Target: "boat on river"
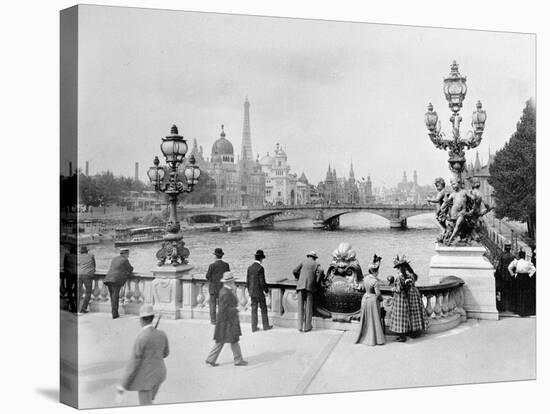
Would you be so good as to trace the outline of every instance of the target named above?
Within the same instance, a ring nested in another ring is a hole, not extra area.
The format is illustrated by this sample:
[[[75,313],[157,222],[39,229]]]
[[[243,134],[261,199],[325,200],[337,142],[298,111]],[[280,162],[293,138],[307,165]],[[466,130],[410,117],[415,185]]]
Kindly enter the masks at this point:
[[[127,227],[115,229],[114,243],[115,247],[127,246],[145,244],[157,243],[163,241],[163,236],[165,235],[166,231],[164,227],[152,226],[142,227],[137,228]]]
[[[218,229],[222,232],[231,232],[242,231],[242,224],[240,220],[241,219],[223,219],[221,220],[221,224]]]

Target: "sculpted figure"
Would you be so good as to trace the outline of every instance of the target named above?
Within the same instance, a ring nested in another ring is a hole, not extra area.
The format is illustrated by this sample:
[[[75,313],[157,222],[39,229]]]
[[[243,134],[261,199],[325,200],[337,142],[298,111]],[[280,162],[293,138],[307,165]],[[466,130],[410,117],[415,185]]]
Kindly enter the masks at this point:
[[[446,220],[447,228],[444,240],[447,245],[451,244],[459,232],[463,230],[464,228],[466,214],[468,213],[468,207],[471,197],[462,187],[462,183],[454,178],[451,182],[451,186],[454,191],[450,194],[442,205],[441,209],[447,214],[447,222]]]
[[[435,186],[438,192],[434,198],[428,198],[427,202],[431,204],[436,204],[436,219],[442,231],[438,241],[442,241],[444,237],[446,230],[446,218],[444,212],[442,212],[442,206],[447,196],[445,189],[446,184],[443,178],[440,177],[435,179]]]

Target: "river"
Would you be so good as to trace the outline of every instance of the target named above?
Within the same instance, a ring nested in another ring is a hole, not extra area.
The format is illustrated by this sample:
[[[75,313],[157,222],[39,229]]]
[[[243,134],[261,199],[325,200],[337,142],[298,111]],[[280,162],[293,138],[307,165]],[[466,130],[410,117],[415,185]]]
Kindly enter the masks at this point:
[[[393,273],[392,265],[393,257],[397,254],[406,254],[420,280],[427,277],[430,259],[434,254],[435,241],[438,231],[433,214],[429,214],[408,218],[408,230],[390,229],[386,219],[367,213],[361,212],[340,216],[341,229],[334,231],[311,230],[311,219],[302,219],[275,223],[274,229],[264,230],[248,230],[232,233],[189,233],[183,237],[190,252],[189,263],[194,266],[193,273],[204,274],[214,258],[213,253],[214,247],[221,247],[225,253],[224,260],[228,262],[236,277],[241,279],[246,277],[246,269],[254,261],[254,254],[257,249],[262,249],[267,257],[263,262],[268,282],[293,277],[291,271],[305,256],[306,251],[316,250],[321,264],[326,269],[331,260],[331,254],[340,242],[349,242],[356,251],[359,262],[365,270],[375,253],[382,257],[381,276],[385,277]],[[149,272],[156,262],[155,253],[159,244],[130,247],[130,261],[137,272]],[[113,242],[89,246],[91,253],[95,254],[98,269],[107,269],[111,259],[119,253]]]

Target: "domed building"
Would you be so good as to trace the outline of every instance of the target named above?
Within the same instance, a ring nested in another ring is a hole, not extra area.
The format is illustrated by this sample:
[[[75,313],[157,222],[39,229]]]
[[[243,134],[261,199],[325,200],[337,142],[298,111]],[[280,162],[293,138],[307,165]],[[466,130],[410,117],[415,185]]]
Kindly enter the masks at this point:
[[[200,146],[200,150],[195,140],[191,152],[194,156],[199,167],[204,169],[216,183],[215,187],[216,207],[238,208],[243,207],[259,207],[264,205],[265,181],[264,176],[261,170],[259,159],[253,160],[252,155],[249,110],[250,104],[247,98],[244,105],[243,141],[241,157],[236,163],[233,145],[226,136],[224,125],[221,126],[220,136],[212,145],[210,159],[205,160]]]

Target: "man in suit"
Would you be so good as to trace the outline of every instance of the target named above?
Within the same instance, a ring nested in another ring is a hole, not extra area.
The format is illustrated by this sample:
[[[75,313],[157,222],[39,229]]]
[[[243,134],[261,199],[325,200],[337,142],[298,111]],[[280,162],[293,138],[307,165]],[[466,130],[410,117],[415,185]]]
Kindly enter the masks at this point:
[[[268,292],[268,287],[265,280],[265,274],[264,269],[261,263],[265,257],[263,250],[257,250],[255,257],[255,262],[247,269],[247,287],[251,300],[251,309],[252,313],[251,318],[252,332],[258,331],[258,305],[260,306],[262,318],[263,328],[265,330],[273,329],[269,323],[265,296]]]
[[[126,391],[138,391],[139,405],[151,405],[156,396],[161,384],[166,378],[166,367],[163,359],[169,355],[169,347],[167,337],[163,331],[159,330],[152,324],[154,317],[154,308],[150,305],[143,305],[140,310],[140,321],[142,328],[135,341],[131,357],[125,374],[121,383],[118,387],[118,394],[121,395]]]
[[[129,249],[125,248],[121,248],[119,256],[114,258],[112,261],[104,282],[107,286],[109,291],[111,302],[112,316],[113,320],[119,317],[119,311],[118,313],[120,291],[133,272],[133,268],[129,262]]]
[[[300,332],[308,332],[312,330],[313,302],[313,294],[315,291],[318,283],[324,272],[320,265],[316,260],[318,257],[314,250],[306,254],[306,259],[293,270],[294,277],[298,280],[296,290],[298,294],[298,328]]]
[[[239,342],[239,338],[242,332],[241,331],[238,313],[238,300],[234,292],[236,289],[235,279],[231,272],[225,272],[221,280],[224,286],[220,289],[219,296],[219,308],[214,335],[215,344],[208,356],[205,362],[214,367],[218,365],[216,361],[225,343],[230,343],[234,358],[234,365],[239,366],[244,366],[249,363],[243,359]]]
[[[215,248],[214,253],[216,259],[213,263],[209,265],[206,275],[206,278],[209,283],[209,293],[210,297],[209,304],[210,316],[211,324],[216,325],[216,309],[219,296],[219,292],[222,286],[220,281],[224,273],[230,271],[229,264],[222,260],[224,253],[221,248]]]
[[[513,299],[512,276],[509,275],[508,267],[515,258],[511,251],[511,242],[506,241],[504,247],[504,252],[500,255],[495,273],[495,282],[497,294],[497,311],[510,311],[514,308]]]

